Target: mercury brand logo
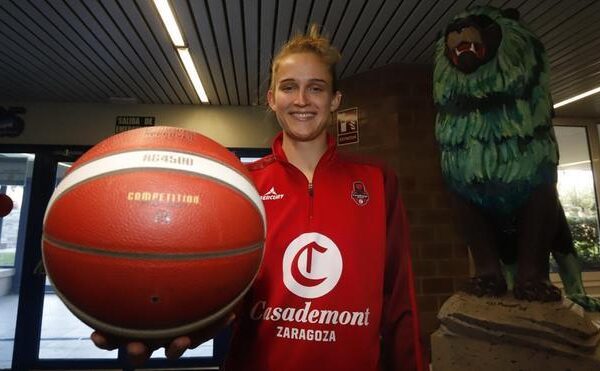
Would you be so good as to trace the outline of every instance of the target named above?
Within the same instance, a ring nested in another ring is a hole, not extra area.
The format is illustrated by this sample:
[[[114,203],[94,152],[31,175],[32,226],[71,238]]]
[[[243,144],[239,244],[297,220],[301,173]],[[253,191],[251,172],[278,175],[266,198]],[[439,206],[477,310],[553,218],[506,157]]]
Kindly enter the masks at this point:
[[[283,261],[283,280],[286,287],[293,293],[304,298],[318,298],[330,292],[336,285],[340,279],[343,267],[343,263],[340,251],[334,242],[329,238],[319,233],[304,233],[292,241],[288,246],[284,254]]]
[[[274,185],[270,190],[263,195],[262,194],[261,198],[263,201],[270,200],[279,200],[283,198],[284,196],[284,194],[278,194],[275,190]]]

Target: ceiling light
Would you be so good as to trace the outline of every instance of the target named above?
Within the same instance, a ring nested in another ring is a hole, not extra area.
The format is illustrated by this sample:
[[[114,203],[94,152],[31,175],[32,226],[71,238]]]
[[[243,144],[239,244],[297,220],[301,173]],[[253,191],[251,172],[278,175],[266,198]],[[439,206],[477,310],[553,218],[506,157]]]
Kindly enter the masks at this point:
[[[177,50],[185,68],[190,79],[195,89],[200,100],[204,103],[208,103],[209,101],[193,61],[188,48],[178,48]]]
[[[557,103],[553,106],[555,109],[578,100],[582,99],[586,97],[597,93],[600,92],[600,87],[596,88],[588,91],[568,99],[562,101]]]
[[[584,161],[571,162],[571,163],[560,164],[559,163],[558,168],[563,168],[580,165],[584,164],[588,164],[592,161],[588,160],[584,160]]]
[[[177,47],[184,47],[185,45],[183,38],[171,8],[168,0],[154,0],[154,3],[174,45]]]

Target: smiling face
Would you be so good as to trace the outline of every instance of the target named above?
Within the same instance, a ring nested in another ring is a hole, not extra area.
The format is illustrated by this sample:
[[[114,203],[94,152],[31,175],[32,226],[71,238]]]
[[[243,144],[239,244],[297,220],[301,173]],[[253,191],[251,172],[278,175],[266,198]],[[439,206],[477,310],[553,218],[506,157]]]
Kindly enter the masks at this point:
[[[289,54],[279,61],[273,77],[273,88],[269,90],[267,98],[270,108],[274,111],[286,137],[298,141],[311,141],[325,136],[325,129],[329,121],[332,112],[336,110],[340,104],[341,94],[333,91],[333,77],[327,64],[320,59],[316,54],[308,52]]]

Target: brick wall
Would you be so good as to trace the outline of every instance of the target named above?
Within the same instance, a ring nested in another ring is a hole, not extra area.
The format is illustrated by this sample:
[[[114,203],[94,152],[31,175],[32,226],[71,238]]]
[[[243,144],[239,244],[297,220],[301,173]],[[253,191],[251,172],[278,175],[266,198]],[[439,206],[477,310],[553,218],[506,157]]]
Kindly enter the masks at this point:
[[[410,221],[416,287],[424,337],[429,346],[429,336],[439,325],[436,317],[439,307],[462,283],[469,273],[468,254],[453,212],[448,193],[443,183],[439,161],[439,154],[434,135],[435,110],[432,100],[432,72],[430,66],[396,64],[365,73],[340,81],[340,89],[343,93],[341,109],[358,106],[359,114],[360,144],[340,146],[340,150],[382,158],[398,172],[402,195]]]

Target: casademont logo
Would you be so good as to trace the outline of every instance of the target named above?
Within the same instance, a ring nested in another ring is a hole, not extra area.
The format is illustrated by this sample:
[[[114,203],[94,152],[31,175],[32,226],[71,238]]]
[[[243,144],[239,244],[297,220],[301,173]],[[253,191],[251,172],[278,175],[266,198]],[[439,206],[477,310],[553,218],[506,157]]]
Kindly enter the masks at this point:
[[[317,304],[313,305],[313,301],[304,301],[304,306],[280,306],[275,303],[271,304],[265,300],[260,300],[255,302],[250,312],[250,318],[256,321],[272,321],[273,336],[294,341],[336,342],[338,338],[337,329],[341,326],[353,326],[362,327],[370,326],[370,318],[371,311],[369,307],[357,310],[336,306],[332,308],[324,308]],[[319,233],[306,233],[299,236],[290,243],[286,249],[283,259],[283,280],[286,287],[294,294],[303,298],[312,299],[318,298],[327,294],[334,289],[340,279],[343,268],[342,256],[339,249],[331,239]]]
[[[304,298],[318,298],[330,292],[336,285],[340,279],[343,267],[343,263],[340,251],[334,242],[329,238],[319,233],[306,233],[299,236],[291,242],[284,253],[283,262],[283,278],[285,286],[293,293]]]
[[[274,185],[270,190],[263,195],[260,196],[263,201],[272,200],[279,200],[283,198],[284,196],[284,194],[278,194],[275,190]]]

